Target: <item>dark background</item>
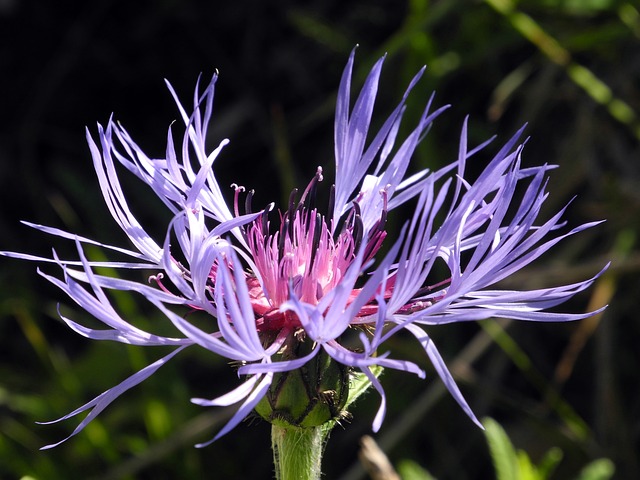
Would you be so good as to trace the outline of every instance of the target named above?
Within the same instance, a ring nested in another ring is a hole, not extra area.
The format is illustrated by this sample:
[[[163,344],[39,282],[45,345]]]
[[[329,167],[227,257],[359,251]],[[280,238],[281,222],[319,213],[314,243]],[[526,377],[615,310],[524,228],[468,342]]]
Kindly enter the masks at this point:
[[[472,352],[464,348],[482,342],[491,323],[444,327],[431,331],[478,416],[490,415],[503,424],[514,443],[537,462],[550,447],[560,446],[565,456],[553,479],[575,478],[582,467],[594,459],[608,457],[616,464],[616,478],[637,478],[640,424],[638,288],[640,209],[639,111],[640,107],[640,23],[637,4],[610,0],[436,1],[144,1],[58,2],[1,0],[0,9],[0,248],[49,255],[53,246],[62,257],[73,256],[73,245],[22,226],[20,219],[54,226],[117,245],[128,246],[103,204],[86,145],[84,127],[93,131],[113,113],[151,157],[164,155],[167,126],[179,116],[162,78],[169,79],[187,108],[199,73],[207,80],[217,68],[220,72],[210,146],[227,137],[232,141],[215,165],[221,187],[236,182],[257,190],[255,204],[285,199],[292,187],[305,185],[320,164],[330,171],[333,157],[333,105],[342,70],[352,47],[357,44],[355,84],[359,86],[376,59],[388,51],[375,118],[381,122],[400,98],[408,81],[423,64],[429,65],[425,76],[410,98],[407,124],[418,115],[432,90],[437,90],[436,105],[454,105],[437,123],[419,150],[415,164],[434,167],[454,160],[463,116],[470,114],[470,145],[496,134],[502,142],[528,121],[524,164],[556,163],[561,167],[552,173],[547,216],[578,195],[566,216],[571,225],[603,218],[608,222],[569,241],[502,286],[524,289],[578,281],[594,274],[611,258],[614,266],[591,290],[563,307],[575,313],[610,303],[604,316],[572,325],[508,325],[509,341],[488,342]],[[191,446],[212,437],[230,412],[192,406],[189,397],[214,397],[231,388],[238,379],[223,360],[201,351],[183,354],[143,384],[119,398],[82,433],[56,449],[40,453],[37,448],[67,436],[77,424],[74,419],[52,427],[33,423],[65,414],[164,354],[160,351],[86,341],[65,328],[57,318],[58,301],[79,320],[84,318],[57,289],[36,274],[34,264],[3,258],[0,270],[0,478],[64,479],[69,478],[271,478],[269,427],[263,422],[246,422],[204,451]],[[485,438],[449,396],[441,394],[430,369],[426,383],[406,374],[384,374],[390,405],[385,424],[376,437],[396,466],[410,458],[442,480],[494,478]],[[358,437],[369,432],[378,400],[373,393],[355,407],[352,423],[334,431],[324,460],[325,478],[357,479]],[[130,178],[123,180],[136,215],[153,232],[162,236],[167,214],[139,183]],[[125,295],[113,297],[122,314],[145,326],[161,319]],[[389,348],[426,366],[427,362],[415,344],[397,339]],[[480,158],[489,159],[497,144]]]

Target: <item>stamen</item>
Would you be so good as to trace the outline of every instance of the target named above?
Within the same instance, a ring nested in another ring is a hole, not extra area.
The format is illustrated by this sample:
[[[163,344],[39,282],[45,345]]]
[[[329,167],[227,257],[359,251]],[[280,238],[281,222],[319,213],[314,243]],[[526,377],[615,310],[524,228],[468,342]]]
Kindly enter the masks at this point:
[[[415,293],[414,298],[418,298],[419,297],[427,294],[434,290],[447,285],[451,283],[451,278],[448,278],[444,280],[432,285],[426,286],[421,288]]]
[[[249,190],[245,199],[245,213],[247,214],[251,214],[252,212],[252,200],[254,193],[255,195],[255,190],[251,189],[252,190]]]
[[[302,301],[315,304],[329,291],[337,285],[360,249],[365,248],[365,253],[376,252],[386,234],[383,229],[386,219],[386,211],[381,216],[377,229],[373,229],[372,233],[365,231],[360,204],[353,202],[337,224],[338,228],[331,233],[325,217],[314,208],[309,208],[315,202],[317,185],[322,179],[322,169],[318,168],[315,176],[309,183],[297,203],[298,189],[293,189],[290,194],[287,209],[279,212],[279,224],[275,234],[270,234],[266,211],[252,226],[248,239],[261,279],[261,286],[252,302],[259,331],[271,331],[299,324],[299,320],[290,312],[281,313],[276,309],[294,292]],[[335,205],[335,187],[331,186],[329,203],[331,210]],[[387,193],[381,193],[385,199]],[[249,273],[250,278],[255,278]]]
[[[291,239],[293,236],[294,214],[295,216],[294,210],[295,198],[298,192],[298,188],[294,188],[291,193],[289,199],[289,206],[283,217],[282,226],[286,225],[286,229],[281,227],[281,232],[284,230]]]
[[[405,305],[398,310],[399,313],[408,314],[423,310],[433,305],[433,302],[429,301],[417,301],[412,303]]]
[[[148,278],[148,283],[150,283],[153,281],[160,283],[160,281],[164,278],[164,274],[161,272],[156,275],[150,275]]]
[[[331,218],[333,223],[333,217],[335,205],[335,184],[332,184],[330,189],[328,207],[327,215]]]
[[[239,201],[239,195],[240,193],[245,191],[245,188],[234,183],[233,182],[230,186],[230,187],[235,189],[234,200],[234,212],[237,217],[240,216],[238,205]]]
[[[359,204],[357,201],[353,201],[352,203],[354,212],[355,211],[356,216],[361,216],[361,209]]]
[[[156,275],[153,275],[149,276],[148,281],[150,283],[153,281],[155,281],[159,288],[166,293],[170,294],[173,292],[171,292],[163,285],[162,281],[164,278],[164,274],[160,272]]]
[[[383,201],[383,206],[381,214],[380,222],[379,223],[381,228],[379,229],[383,229],[383,228],[386,223],[388,207],[388,189],[392,186],[388,184],[385,188],[380,190],[380,193],[382,197]]]
[[[372,258],[381,246],[383,241],[386,237],[385,225],[387,218],[387,209],[388,205],[387,201],[388,197],[387,192],[389,185],[386,188],[379,190],[383,200],[383,207],[380,218],[372,228],[368,240],[365,252],[365,259],[369,259]]]
[[[361,217],[359,213],[354,216],[353,229],[353,233],[352,233],[354,241],[354,247],[356,254],[359,250],[363,239],[364,229],[364,225]]]
[[[266,209],[260,217],[261,225],[261,233],[263,236],[265,247],[268,241],[269,226],[268,219],[268,212]],[[257,218],[256,221],[257,223]]]
[[[289,233],[290,227],[292,223],[290,222],[289,218],[285,218],[282,223],[281,227],[280,234],[278,241],[278,247],[279,257],[282,258],[284,254],[285,243],[287,236],[291,237]]]
[[[299,203],[298,208],[303,206],[308,196],[310,197],[310,202],[308,206],[309,210],[313,208],[312,202],[314,201],[316,196],[317,184],[323,180],[322,167],[318,166],[314,178],[310,181],[302,195]]]
[[[298,192],[298,188],[294,188],[291,192],[290,194],[288,208],[287,212],[293,212],[294,210],[295,199]]]
[[[315,222],[313,236],[311,247],[311,255],[309,264],[311,268],[313,268],[315,259],[319,246],[322,227],[322,218],[320,214],[316,212],[315,218]]]

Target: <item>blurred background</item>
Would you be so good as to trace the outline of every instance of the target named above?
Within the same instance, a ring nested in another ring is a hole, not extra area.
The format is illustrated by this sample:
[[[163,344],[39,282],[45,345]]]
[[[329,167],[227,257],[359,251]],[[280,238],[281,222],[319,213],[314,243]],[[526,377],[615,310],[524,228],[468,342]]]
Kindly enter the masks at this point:
[[[614,463],[618,479],[640,478],[640,416],[638,291],[640,211],[640,17],[636,1],[584,0],[234,1],[59,2],[0,0],[0,248],[49,256],[53,247],[63,258],[74,257],[73,245],[20,225],[20,219],[53,226],[113,244],[129,246],[103,204],[85,141],[85,126],[92,132],[113,113],[151,157],[164,155],[167,126],[180,117],[162,78],[169,79],[186,106],[190,104],[197,76],[220,71],[210,138],[213,147],[225,136],[232,140],[215,165],[221,187],[236,182],[256,190],[254,206],[285,199],[293,186],[305,186],[319,164],[330,172],[333,159],[333,111],[339,78],[351,49],[358,43],[354,84],[358,87],[376,59],[387,52],[375,118],[380,124],[400,99],[410,78],[425,63],[428,71],[410,97],[405,129],[414,122],[432,91],[436,90],[436,105],[452,104],[422,143],[414,165],[436,167],[455,159],[462,121],[468,114],[470,144],[475,145],[496,134],[499,139],[475,159],[478,170],[521,125],[528,122],[524,164],[553,163],[546,214],[551,215],[577,195],[566,215],[571,226],[603,218],[608,222],[568,240],[502,287],[525,289],[579,281],[595,274],[611,258],[613,267],[590,290],[562,308],[575,313],[610,304],[604,315],[574,324],[533,325],[489,321],[462,326],[452,325],[430,330],[478,417],[491,416],[503,426],[514,445],[538,464],[550,449],[563,457],[550,479],[573,479],[592,461],[606,457]],[[63,439],[78,425],[75,419],[49,427],[34,424],[64,415],[167,352],[88,341],[72,333],[58,319],[58,302],[79,321],[90,321],[63,294],[36,273],[36,264],[2,258],[0,275],[0,478],[5,479],[129,479],[272,478],[269,426],[258,420],[246,422],[207,449],[193,449],[193,444],[210,439],[229,416],[227,409],[203,409],[188,402],[194,396],[214,398],[234,386],[238,378],[224,361],[206,352],[186,351],[144,383],[119,398],[80,434],[54,450],[39,452],[40,446]],[[398,469],[417,464],[439,479],[484,479],[496,477],[485,437],[446,394],[418,346],[398,338],[389,348],[428,369],[426,382],[407,374],[384,373],[390,403],[385,424],[375,437]],[[373,393],[355,405],[352,422],[334,430],[324,460],[325,479],[365,479],[356,459],[361,435],[368,434],[379,400]],[[168,214],[133,177],[121,175],[135,213],[149,231],[162,237]],[[114,301],[123,315],[143,326],[163,321],[136,298],[115,295]],[[45,272],[59,274],[56,268],[44,265]]]

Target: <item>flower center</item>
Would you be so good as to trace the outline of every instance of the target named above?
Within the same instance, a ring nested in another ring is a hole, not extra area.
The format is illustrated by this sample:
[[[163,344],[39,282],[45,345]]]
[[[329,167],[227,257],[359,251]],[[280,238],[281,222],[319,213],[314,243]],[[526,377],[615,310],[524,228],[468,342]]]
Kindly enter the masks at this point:
[[[290,312],[280,312],[279,307],[289,298],[290,288],[301,301],[316,305],[324,295],[338,285],[354,259],[359,248],[365,248],[365,260],[374,256],[380,247],[385,236],[386,203],[381,219],[363,241],[363,227],[358,203],[354,201],[352,206],[338,229],[314,208],[317,185],[323,178],[320,166],[316,173],[296,204],[297,189],[291,193],[288,209],[280,214],[278,230],[271,234],[267,212],[247,227],[245,232],[249,248],[257,271],[247,274],[247,283],[259,331],[265,331],[299,327],[300,323],[296,315]],[[250,210],[250,194],[245,209]],[[236,196],[236,214],[238,209]]]

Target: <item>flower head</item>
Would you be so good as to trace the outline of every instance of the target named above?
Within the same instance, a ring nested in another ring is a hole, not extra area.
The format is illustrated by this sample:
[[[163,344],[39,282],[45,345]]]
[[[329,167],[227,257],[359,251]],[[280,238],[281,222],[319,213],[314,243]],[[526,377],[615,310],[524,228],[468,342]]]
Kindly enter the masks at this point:
[[[383,343],[402,329],[414,336],[453,397],[474,422],[479,424],[424,327],[495,317],[544,322],[578,320],[597,313],[576,314],[552,313],[547,311],[589,287],[595,278],[573,284],[530,291],[499,290],[496,283],[526,266],[563,239],[599,223],[593,222],[560,234],[564,209],[546,220],[539,220],[550,165],[522,169],[520,162],[522,129],[504,144],[475,181],[465,180],[465,167],[470,158],[490,142],[469,149],[464,122],[456,161],[440,169],[407,175],[412,155],[434,120],[446,107],[433,110],[431,98],[417,124],[405,139],[397,138],[406,99],[423,72],[416,74],[400,102],[376,133],[369,132],[383,59],[375,63],[351,109],[352,52],[340,83],[335,120],[335,180],[326,209],[316,205],[316,190],[324,185],[321,166],[303,191],[292,191],[289,204],[277,210],[273,204],[254,212],[251,192],[232,184],[233,201],[228,206],[214,173],[214,163],[228,141],[224,140],[210,153],[205,146],[217,78],[215,74],[202,93],[197,85],[191,114],[186,111],[168,83],[187,131],[177,147],[170,127],[165,158],[149,158],[136,144],[124,128],[110,119],[106,128],[98,125],[98,143],[86,133],[102,194],[113,217],[133,245],[132,249],[111,246],[50,227],[28,224],[44,232],[76,241],[80,260],[74,261],[4,252],[8,256],[56,263],[62,270],[62,279],[40,272],[105,325],[104,329],[91,329],[61,315],[68,327],[88,338],[146,346],[167,345],[175,350],[56,422],[90,410],[71,435],[75,435],[121,393],[144,380],[184,348],[198,346],[238,363],[243,382],[234,390],[212,400],[192,399],[201,406],[241,405],[212,441],[227,433],[254,409],[269,417],[279,400],[272,391],[292,372],[318,367],[330,373],[337,387],[311,392],[312,400],[330,406],[329,418],[309,407],[294,422],[328,421],[344,406],[345,368],[364,373],[383,399],[372,426],[377,431],[385,415],[385,391],[371,368],[378,366],[426,376],[421,367],[387,352]],[[173,215],[164,239],[153,239],[131,212],[116,172],[116,163],[123,166],[151,188]],[[177,330],[174,338],[141,330],[121,317],[105,295],[108,290],[134,291],[156,307]],[[413,212],[397,238],[387,239],[386,220],[400,205],[413,202]],[[104,275],[93,271],[100,266],[151,271],[150,285]],[[130,262],[94,262],[84,257],[83,244],[97,245],[130,257]],[[186,309],[209,316],[211,328],[204,330],[181,313]],[[518,185],[527,186],[521,198],[515,196]],[[340,367],[331,371],[328,362]]]

